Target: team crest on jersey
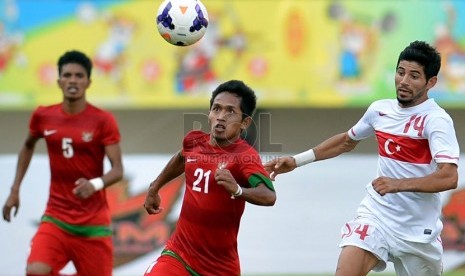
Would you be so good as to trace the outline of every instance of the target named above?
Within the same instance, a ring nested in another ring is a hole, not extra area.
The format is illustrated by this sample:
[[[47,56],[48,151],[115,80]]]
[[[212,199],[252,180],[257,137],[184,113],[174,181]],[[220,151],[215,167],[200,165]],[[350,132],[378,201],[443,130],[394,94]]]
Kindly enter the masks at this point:
[[[82,135],[82,140],[85,142],[89,142],[93,140],[93,132],[83,132]]]

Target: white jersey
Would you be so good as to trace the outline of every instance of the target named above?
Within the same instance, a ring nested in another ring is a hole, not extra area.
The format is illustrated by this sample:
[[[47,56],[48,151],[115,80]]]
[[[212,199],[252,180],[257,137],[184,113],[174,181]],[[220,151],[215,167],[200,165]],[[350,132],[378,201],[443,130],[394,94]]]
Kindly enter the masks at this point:
[[[421,104],[410,108],[401,108],[396,100],[378,100],[372,103],[363,116],[348,132],[349,136],[356,141],[375,135],[378,143],[378,167],[377,176],[384,176],[397,179],[418,177],[422,177],[432,173],[436,170],[438,163],[451,163],[458,164],[460,152],[454,128],[452,119],[433,99],[429,99]],[[402,192],[396,193],[389,193],[383,196],[379,195],[373,188],[371,182],[367,186],[368,195],[357,211],[367,215],[374,215],[393,235],[406,240],[416,242],[430,242],[439,236],[443,226],[440,218],[442,206],[439,193]]]

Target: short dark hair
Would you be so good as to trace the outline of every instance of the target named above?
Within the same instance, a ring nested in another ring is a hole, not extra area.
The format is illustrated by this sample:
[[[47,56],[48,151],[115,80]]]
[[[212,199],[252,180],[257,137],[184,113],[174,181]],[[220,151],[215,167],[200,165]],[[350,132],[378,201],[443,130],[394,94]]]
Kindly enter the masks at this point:
[[[84,67],[87,73],[89,79],[91,77],[92,67],[92,62],[89,57],[85,54],[79,51],[75,50],[71,50],[64,53],[59,59],[57,64],[58,68],[58,72],[60,76],[61,75],[62,69],[63,66],[70,63],[74,63],[79,64]]]
[[[427,80],[434,76],[437,76],[439,72],[441,64],[441,57],[438,51],[427,43],[423,41],[417,41],[412,42],[400,53],[397,64],[396,68],[398,67],[399,63],[403,60],[416,62],[423,66],[424,72]]]
[[[254,91],[242,81],[238,80],[230,80],[219,85],[212,93],[210,101],[210,109],[211,109],[215,98],[219,94],[223,92],[228,92],[236,95],[241,98],[241,102],[240,107],[243,114],[243,119],[247,117],[252,117],[255,111],[257,98]]]

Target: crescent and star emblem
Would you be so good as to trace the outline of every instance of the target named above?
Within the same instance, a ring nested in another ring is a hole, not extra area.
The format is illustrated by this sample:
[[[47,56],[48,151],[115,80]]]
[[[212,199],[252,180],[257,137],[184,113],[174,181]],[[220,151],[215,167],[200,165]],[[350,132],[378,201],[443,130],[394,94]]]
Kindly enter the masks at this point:
[[[394,154],[394,152],[393,152],[389,149],[389,145],[390,143],[394,143],[395,142],[391,139],[387,139],[384,145],[385,152],[390,155]],[[398,152],[399,152],[401,148],[399,145],[396,145],[395,149],[397,153]]]

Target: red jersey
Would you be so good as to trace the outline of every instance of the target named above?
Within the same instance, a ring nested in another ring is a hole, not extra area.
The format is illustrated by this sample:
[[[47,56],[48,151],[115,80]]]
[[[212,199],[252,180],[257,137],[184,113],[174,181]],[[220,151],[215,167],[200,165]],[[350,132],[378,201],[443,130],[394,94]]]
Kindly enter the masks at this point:
[[[63,111],[61,103],[45,107],[38,107],[32,115],[30,122],[30,132],[32,136],[45,139],[49,156],[51,179],[49,195],[45,215],[52,217],[68,224],[77,225],[110,225],[111,220],[106,198],[105,188],[96,192],[89,198],[84,200],[77,197],[72,192],[75,187],[75,181],[81,177],[89,179],[103,176],[104,169],[105,146],[120,142],[120,135],[116,121],[112,114],[102,110],[90,104],[86,106],[85,110],[77,114],[68,114]]]
[[[198,131],[192,131],[184,137],[182,154],[185,160],[185,174],[186,184],[184,198],[180,216],[174,233],[167,243],[167,249],[171,250],[181,257],[188,265],[201,275],[240,275],[240,267],[237,246],[237,238],[240,222],[245,206],[245,201],[240,198],[234,198],[221,186],[216,183],[214,176],[219,162],[227,162],[226,169],[230,170],[238,184],[244,187],[252,187],[264,182],[269,188],[274,189],[268,177],[268,173],[264,170],[260,157],[254,148],[242,139],[226,147],[213,146],[209,143],[211,135]]]

